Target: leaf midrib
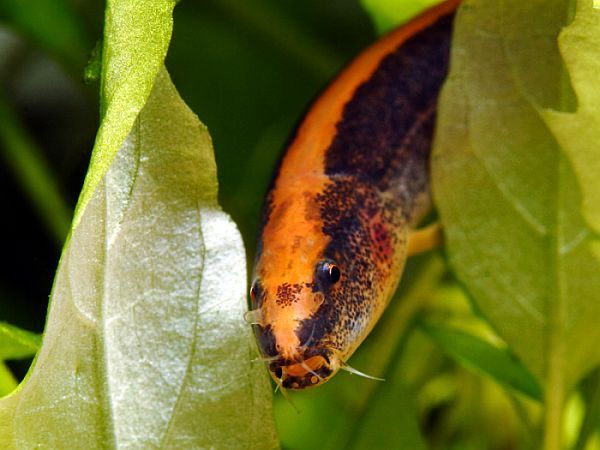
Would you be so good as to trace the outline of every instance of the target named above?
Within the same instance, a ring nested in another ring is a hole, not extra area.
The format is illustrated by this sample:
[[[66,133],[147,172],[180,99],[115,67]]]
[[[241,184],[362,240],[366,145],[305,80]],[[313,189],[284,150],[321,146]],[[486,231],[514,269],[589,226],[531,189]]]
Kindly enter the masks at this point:
[[[566,165],[565,157],[556,139],[544,120],[542,108],[529,93],[519,80],[510,57],[505,37],[504,26],[505,0],[500,0],[499,23],[501,28],[499,35],[502,45],[502,49],[513,85],[522,98],[530,105],[531,109],[538,117],[547,134],[551,136],[555,145],[553,149],[556,154],[553,177],[555,182],[551,184],[555,189],[551,192],[551,197],[554,201],[554,213],[550,217],[551,221],[547,224],[545,237],[548,243],[548,260],[550,264],[550,269],[548,274],[550,281],[547,285],[546,303],[548,318],[545,329],[546,355],[545,355],[547,379],[546,394],[551,393],[557,395],[564,396],[564,325],[567,319],[564,271],[560,271],[561,265],[562,226],[561,215],[563,204],[564,183],[563,176]],[[562,111],[571,103],[568,100],[570,90],[568,89],[570,80],[568,73],[563,69],[560,74],[559,103]],[[570,6],[573,0],[569,0],[565,27],[573,19],[567,14],[573,10]]]
[[[554,210],[547,227],[547,255],[549,264],[547,288],[545,298],[548,319],[544,328],[545,356],[545,376],[544,449],[558,449],[561,444],[562,413],[564,408],[566,386],[565,367],[565,324],[567,320],[567,307],[568,303],[561,251],[563,243],[563,219],[561,219],[564,203],[564,176],[567,169],[567,162],[559,144],[544,119],[542,108],[519,81],[514,69],[506,43],[504,28],[504,0],[500,0],[499,22],[501,29],[500,36],[503,52],[515,87],[523,98],[537,115],[547,134],[553,138],[555,159],[551,197],[554,203]],[[559,108],[564,111],[570,102],[569,75],[563,66],[560,72],[558,91]],[[573,9],[569,0],[566,20],[563,27],[568,25],[573,18],[568,16]]]
[[[119,448],[118,437],[115,424],[115,415],[111,392],[112,381],[109,373],[108,348],[109,344],[106,339],[107,332],[108,314],[106,309],[108,304],[108,270],[107,263],[112,242],[109,242],[110,232],[109,228],[108,211],[109,199],[107,181],[108,170],[104,175],[104,185],[99,185],[98,189],[103,189],[104,199],[103,211],[104,221],[104,228],[102,274],[99,315],[98,321],[100,329],[98,335],[99,346],[102,350],[97,360],[98,379],[104,379],[103,387],[100,391],[104,397],[100,403],[107,406],[100,410],[100,418],[102,422],[106,442],[110,443],[113,448]],[[135,167],[127,197],[124,199],[123,212],[121,216],[121,221],[125,218],[135,187],[141,164],[141,131],[139,117],[134,122],[129,136],[134,136]]]

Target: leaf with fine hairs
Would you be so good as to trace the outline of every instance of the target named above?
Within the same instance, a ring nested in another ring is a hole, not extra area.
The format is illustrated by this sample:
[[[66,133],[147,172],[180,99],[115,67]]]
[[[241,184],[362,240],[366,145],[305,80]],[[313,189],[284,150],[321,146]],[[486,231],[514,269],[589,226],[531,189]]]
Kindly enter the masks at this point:
[[[250,362],[255,356],[254,341],[242,315],[246,309],[246,273],[244,249],[236,226],[217,204],[216,168],[209,133],[179,97],[164,67],[159,73],[153,89],[132,130],[89,203],[63,251],[53,289],[50,309],[42,346],[30,374],[16,392],[0,401],[0,448],[194,448],[275,448],[277,444],[271,412],[271,391],[263,366]]]
[[[144,106],[153,86],[156,75],[163,65],[171,37],[173,24],[172,13],[176,0],[108,0],[106,6],[102,52],[102,68],[100,82],[100,92],[101,120],[94,145],[91,161],[74,215],[74,226],[77,226],[87,205],[104,176],[117,152],[130,132],[139,112]]]

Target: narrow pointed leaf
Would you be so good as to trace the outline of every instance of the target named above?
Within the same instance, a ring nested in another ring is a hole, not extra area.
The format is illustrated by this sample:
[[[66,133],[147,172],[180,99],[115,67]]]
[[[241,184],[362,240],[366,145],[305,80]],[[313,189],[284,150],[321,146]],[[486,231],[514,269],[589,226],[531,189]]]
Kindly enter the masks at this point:
[[[37,334],[24,330],[4,322],[0,322],[0,360],[28,358],[34,356],[40,345],[41,341],[41,337]]]
[[[475,336],[456,329],[444,326],[438,326],[431,324],[425,324],[423,328],[442,350],[458,362],[479,373],[483,374],[493,379],[500,384],[537,400],[542,400],[542,393],[539,385],[535,379],[507,350],[495,346]]]
[[[277,446],[271,414],[271,393],[263,366],[251,363],[255,346],[242,314],[246,308],[244,249],[237,228],[216,202],[217,184],[211,141],[206,129],[180,99],[164,69],[159,73],[154,89],[102,183],[97,188],[63,252],[53,290],[50,310],[42,347],[30,375],[14,394],[0,401],[0,448],[11,448],[139,448],[272,448]]]
[[[17,381],[15,377],[7,366],[4,362],[0,361],[0,396],[4,396],[7,395],[14,390],[17,386]]]
[[[17,380],[10,370],[4,362],[4,360],[29,358],[33,357],[39,348],[41,341],[41,337],[35,334],[4,322],[0,322],[0,397],[8,394],[14,390],[17,386]]]

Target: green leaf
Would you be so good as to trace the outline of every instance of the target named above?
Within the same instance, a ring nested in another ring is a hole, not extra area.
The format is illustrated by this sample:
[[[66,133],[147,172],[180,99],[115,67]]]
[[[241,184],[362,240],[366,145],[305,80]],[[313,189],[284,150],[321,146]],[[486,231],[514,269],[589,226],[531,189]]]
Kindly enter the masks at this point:
[[[422,326],[425,331],[436,343],[445,352],[460,363],[477,372],[490,377],[503,386],[508,387],[538,400],[542,401],[542,392],[535,379],[507,350],[495,346],[475,336],[453,328],[444,326],[438,326],[426,323]]]
[[[598,88],[598,75],[600,71],[600,52],[597,45],[600,40],[600,9],[593,8],[588,1],[579,0],[573,22],[560,33],[559,46],[567,68],[570,80],[577,97],[577,109],[573,112],[546,110],[543,116],[570,163],[580,183],[583,213],[587,226],[586,233],[594,233],[597,239],[600,230],[600,186],[600,160],[597,146],[588,144],[600,142],[600,92]],[[600,247],[596,244],[593,248],[596,257],[600,256]]]
[[[21,359],[34,356],[40,346],[41,340],[41,336],[0,321],[0,361],[11,359]]]
[[[75,213],[73,228],[77,227],[84,211],[121,145],[131,130],[137,115],[143,107],[152,88],[156,76],[165,59],[172,31],[172,12],[175,5],[175,0],[108,0],[106,8],[102,54],[101,93],[101,121],[94,146],[90,165]]]
[[[407,21],[425,9],[441,2],[441,0],[414,0],[410,1],[402,0],[360,0],[363,7],[371,17],[379,34],[382,34]]]
[[[579,157],[592,164],[600,158],[600,151],[593,133],[599,133],[598,118],[587,104],[587,93],[580,81],[582,72],[594,77],[600,50],[595,37],[598,17],[589,0],[577,2],[577,14],[562,38],[563,46],[577,37],[577,48],[583,49],[575,64],[564,66],[556,40],[561,29],[568,25],[572,14],[570,1],[471,0],[462,5],[456,21],[451,72],[440,99],[438,126],[432,166],[433,190],[447,238],[447,246],[451,265],[493,327],[544,387],[546,403],[546,448],[557,448],[560,443],[561,417],[567,392],[588,372],[600,362],[600,328],[596,325],[600,312],[600,257],[598,236],[590,209],[591,193],[597,193],[598,181],[573,161]],[[589,118],[586,133],[565,124],[580,113]],[[573,157],[581,148],[584,154]]]
[[[62,254],[56,279],[43,343],[30,375],[14,394],[0,401],[0,448],[32,448],[42,445],[52,448],[141,448],[158,447],[181,448],[272,448],[277,446],[271,412],[271,392],[263,366],[250,362],[255,356],[255,346],[249,326],[242,320],[246,305],[244,248],[236,226],[218,206],[216,170],[210,137],[206,129],[181,100],[164,69],[159,72],[154,89],[112,165],[88,203]]]
[[[600,259],[594,250],[600,242],[582,216],[582,192],[593,189],[585,178],[576,173],[565,156],[566,135],[561,142],[546,124],[547,108],[570,108],[575,103],[554,38],[568,20],[568,2],[562,0],[527,2],[513,1],[473,1],[465,3],[459,14],[456,29],[452,70],[440,101],[440,111],[433,163],[433,181],[436,200],[446,231],[451,264],[482,310],[509,345],[540,380],[545,380],[553,370],[559,371],[566,386],[571,386],[600,361],[600,347],[594,344],[600,337],[597,318],[600,314]],[[588,140],[589,136],[575,133],[568,136],[568,141],[587,148],[590,155],[600,156],[596,142]],[[579,8],[578,15],[597,14],[589,7]]]
[[[14,390],[17,386],[17,381],[12,373],[9,369],[4,362],[0,361],[0,397],[7,395]]]
[[[102,42],[100,39],[96,44],[90,55],[87,63],[84,69],[83,74],[83,79],[86,84],[90,84],[99,80],[101,76],[102,60]]]
[[[423,314],[421,315],[420,320],[429,323],[442,324],[475,336],[484,341],[495,346],[504,346],[506,345],[489,324],[478,312],[474,310],[472,301],[468,296],[466,292],[453,277],[450,277],[437,287]]]
[[[0,397],[7,395],[17,387],[17,380],[4,361],[9,360],[15,360],[33,357],[39,349],[41,342],[41,336],[22,329],[4,322],[0,322]]]

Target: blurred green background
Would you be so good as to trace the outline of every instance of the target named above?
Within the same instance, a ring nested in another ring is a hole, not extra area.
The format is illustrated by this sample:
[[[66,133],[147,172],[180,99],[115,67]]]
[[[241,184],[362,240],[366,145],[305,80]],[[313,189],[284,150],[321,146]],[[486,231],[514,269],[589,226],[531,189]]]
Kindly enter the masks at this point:
[[[221,204],[239,225],[247,248],[249,265],[253,261],[260,205],[272,171],[290,131],[325,82],[392,23],[381,19],[375,27],[358,0],[195,0],[185,0],[175,8],[174,33],[166,63],[175,84],[185,101],[208,127],[213,138],[219,175]],[[101,36],[104,2],[93,0],[0,0],[0,199],[4,213],[0,225],[4,253],[0,273],[0,319],[38,333],[43,330],[47,303],[62,244],[86,172],[98,122],[98,83],[84,83],[83,71]],[[284,448],[424,448],[425,440],[430,448],[483,449],[510,449],[531,441],[519,419],[536,414],[536,405],[451,362],[418,325],[419,316],[414,313],[424,307],[428,320],[438,319],[487,336],[493,335],[471,310],[471,306],[448,272],[441,254],[432,253],[410,260],[401,290],[402,301],[394,301],[384,318],[350,362],[358,369],[388,379],[384,384],[342,373],[321,388],[291,396],[300,413],[279,394],[274,398],[277,423]],[[363,0],[373,7],[402,3],[404,8],[394,20],[399,20],[434,0],[400,1]],[[19,376],[25,375],[29,361],[10,362],[11,369]]]

